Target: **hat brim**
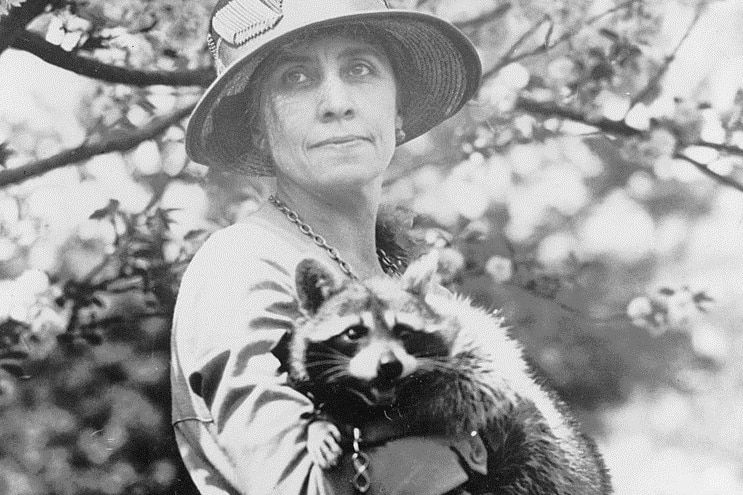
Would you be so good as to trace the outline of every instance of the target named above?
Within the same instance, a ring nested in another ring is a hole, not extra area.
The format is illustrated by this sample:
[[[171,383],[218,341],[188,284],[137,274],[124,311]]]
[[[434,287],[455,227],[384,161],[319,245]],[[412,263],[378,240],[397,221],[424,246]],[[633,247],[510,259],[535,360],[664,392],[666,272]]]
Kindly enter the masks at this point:
[[[414,76],[397,82],[399,86],[405,86],[408,101],[404,110],[403,128],[407,141],[419,136],[455,114],[478,91],[481,75],[481,62],[474,47],[464,34],[451,24],[435,16],[419,12],[392,9],[344,15],[312,23],[281,33],[258,48],[234,60],[204,93],[192,114],[186,129],[186,152],[192,160],[216,169],[251,175],[273,175],[273,167],[264,154],[254,148],[247,128],[245,115],[249,108],[245,91],[255,70],[270,52],[284,45],[288,39],[311,30],[358,25],[382,34],[392,41],[395,51],[405,55],[405,71]]]

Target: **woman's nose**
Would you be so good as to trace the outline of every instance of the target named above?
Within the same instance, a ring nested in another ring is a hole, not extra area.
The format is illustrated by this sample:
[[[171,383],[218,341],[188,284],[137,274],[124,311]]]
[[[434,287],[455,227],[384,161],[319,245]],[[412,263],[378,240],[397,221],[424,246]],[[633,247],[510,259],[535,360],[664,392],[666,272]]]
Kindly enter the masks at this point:
[[[356,111],[353,98],[346,83],[339,77],[335,76],[331,76],[326,78],[320,88],[320,97],[318,110],[320,119],[324,122],[328,122],[334,120],[343,120],[351,118],[355,115]]]

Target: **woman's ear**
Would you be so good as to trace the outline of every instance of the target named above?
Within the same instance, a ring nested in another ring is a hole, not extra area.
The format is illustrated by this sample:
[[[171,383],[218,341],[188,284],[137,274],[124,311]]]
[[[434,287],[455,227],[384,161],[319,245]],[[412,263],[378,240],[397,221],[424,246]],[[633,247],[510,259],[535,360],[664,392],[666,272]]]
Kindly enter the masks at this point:
[[[401,129],[403,125],[403,119],[400,110],[398,110],[395,119],[395,128],[397,129]]]
[[[329,297],[337,284],[331,272],[324,267],[321,263],[313,259],[309,258],[301,261],[297,266],[295,274],[295,283],[301,309],[308,314],[312,315],[316,313],[319,308]]]

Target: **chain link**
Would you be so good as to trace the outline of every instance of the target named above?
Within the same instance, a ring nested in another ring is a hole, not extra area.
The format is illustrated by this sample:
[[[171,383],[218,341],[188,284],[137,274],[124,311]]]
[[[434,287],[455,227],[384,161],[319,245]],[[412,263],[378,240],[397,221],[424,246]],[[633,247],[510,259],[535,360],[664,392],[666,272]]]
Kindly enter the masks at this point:
[[[361,441],[361,430],[358,428],[354,428],[353,431],[354,436],[353,443],[354,452],[352,456],[352,462],[354,469],[354,475],[351,482],[357,492],[363,494],[367,492],[371,485],[371,479],[369,474],[370,460],[369,456],[365,453],[361,451],[360,445]]]
[[[320,235],[315,233],[310,225],[301,220],[297,212],[291,209],[275,195],[269,195],[268,201],[284,214],[290,222],[296,225],[301,233],[311,238],[316,245],[325,250],[329,257],[335,261],[340,267],[343,272],[353,280],[358,280],[350,265],[346,261],[342,259],[337,248],[328,245],[325,239]],[[383,249],[379,248],[376,251],[381,266],[386,273],[392,275],[399,274],[403,262],[399,259],[393,259],[389,257]]]
[[[392,258],[382,249],[378,247],[377,252],[378,258],[383,269],[386,273],[391,275],[395,275],[399,274],[402,270],[403,264],[403,260],[399,258]]]

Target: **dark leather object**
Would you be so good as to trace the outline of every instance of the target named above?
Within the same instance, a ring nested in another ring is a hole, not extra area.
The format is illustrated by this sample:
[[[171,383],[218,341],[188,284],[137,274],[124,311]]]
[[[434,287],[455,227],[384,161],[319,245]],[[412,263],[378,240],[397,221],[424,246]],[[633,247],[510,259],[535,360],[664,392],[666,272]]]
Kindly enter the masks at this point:
[[[373,447],[362,448],[363,452],[370,457],[370,470],[371,486],[366,495],[444,495],[451,494],[464,495],[471,493],[464,490],[472,475],[485,475],[487,471],[487,451],[479,435],[456,439],[437,437],[409,437],[397,438]],[[338,467],[325,472],[334,494],[354,494],[352,482],[355,473],[352,463],[352,453],[347,451]]]

